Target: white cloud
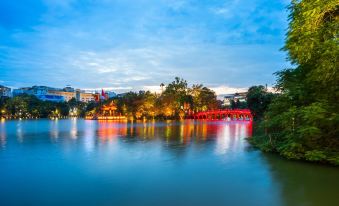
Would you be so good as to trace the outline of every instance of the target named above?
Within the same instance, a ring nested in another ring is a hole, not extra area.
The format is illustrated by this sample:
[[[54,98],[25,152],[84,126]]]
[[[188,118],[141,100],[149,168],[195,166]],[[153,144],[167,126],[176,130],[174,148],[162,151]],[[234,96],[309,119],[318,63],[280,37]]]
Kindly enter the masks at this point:
[[[192,83],[200,83],[215,88],[219,94],[239,88],[243,88],[256,84],[273,83],[274,79],[271,73],[284,68],[284,55],[279,51],[283,37],[279,34],[283,29],[280,25],[285,13],[279,9],[270,6],[269,1],[254,0],[249,2],[244,0],[226,1],[229,3],[195,3],[183,0],[141,1],[89,1],[83,9],[78,1],[72,0],[64,1],[46,0],[51,9],[44,16],[41,24],[35,26],[29,31],[18,30],[11,34],[14,41],[24,46],[0,47],[0,67],[6,69],[3,75],[6,81],[13,85],[24,86],[32,84],[43,84],[61,87],[71,83],[74,87],[91,88],[101,87],[122,90],[129,88],[135,90],[148,88],[155,92],[157,86],[144,86],[171,82],[175,76],[182,77]],[[265,32],[259,31],[266,26],[271,28]],[[63,18],[54,16],[57,10]]]
[[[145,86],[144,85],[143,90],[152,92],[153,93],[159,93],[157,94],[161,93],[161,91],[160,84],[157,86]]]
[[[216,92],[217,95],[229,94],[233,94],[239,92],[245,92],[249,89],[246,87],[231,87],[224,85],[220,85],[222,86],[215,87],[211,87],[212,90]]]

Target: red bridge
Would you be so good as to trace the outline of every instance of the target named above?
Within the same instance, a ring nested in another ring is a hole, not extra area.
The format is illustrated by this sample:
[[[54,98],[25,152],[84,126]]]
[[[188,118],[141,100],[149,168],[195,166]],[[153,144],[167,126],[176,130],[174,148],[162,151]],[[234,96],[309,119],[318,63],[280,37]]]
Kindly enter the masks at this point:
[[[253,117],[249,109],[238,109],[230,110],[232,109],[228,109],[224,110],[214,110],[202,112],[198,112],[191,115],[189,118],[194,119],[198,119],[217,120],[227,120],[234,121],[238,120],[245,121],[252,121],[253,119]]]

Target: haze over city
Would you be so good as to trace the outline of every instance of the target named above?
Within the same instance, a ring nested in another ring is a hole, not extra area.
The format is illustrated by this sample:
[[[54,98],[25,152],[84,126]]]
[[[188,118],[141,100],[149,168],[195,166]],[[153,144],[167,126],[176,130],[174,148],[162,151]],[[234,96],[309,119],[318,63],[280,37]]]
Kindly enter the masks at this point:
[[[109,89],[121,92],[132,90],[148,90],[157,91],[161,82],[168,83],[176,76],[182,77],[190,83],[201,83],[215,90],[217,94],[222,94],[245,90],[250,86],[260,84],[271,86],[275,80],[273,73],[289,66],[281,49],[283,45],[287,24],[287,1],[252,0],[204,1],[175,0],[147,1],[108,1],[46,0],[36,1],[30,0],[25,4],[20,4],[10,0],[2,0],[0,4],[0,63],[0,84],[12,87],[43,85],[62,87],[69,84],[77,88],[92,89]]]

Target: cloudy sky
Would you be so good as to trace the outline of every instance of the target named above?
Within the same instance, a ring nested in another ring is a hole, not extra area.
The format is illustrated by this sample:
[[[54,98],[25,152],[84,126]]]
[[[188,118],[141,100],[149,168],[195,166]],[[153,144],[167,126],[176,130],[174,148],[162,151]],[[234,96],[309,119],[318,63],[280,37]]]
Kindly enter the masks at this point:
[[[157,90],[161,82],[168,83],[176,76],[182,77],[192,83],[201,83],[214,89],[219,93],[230,93],[257,84],[273,84],[275,80],[273,73],[288,66],[285,60],[285,54],[278,50],[283,46],[284,36],[287,26],[287,10],[288,0],[143,0],[0,0],[0,84],[13,87],[44,85],[62,87],[69,84],[74,87],[87,89],[100,88],[110,88],[119,91],[146,89]]]

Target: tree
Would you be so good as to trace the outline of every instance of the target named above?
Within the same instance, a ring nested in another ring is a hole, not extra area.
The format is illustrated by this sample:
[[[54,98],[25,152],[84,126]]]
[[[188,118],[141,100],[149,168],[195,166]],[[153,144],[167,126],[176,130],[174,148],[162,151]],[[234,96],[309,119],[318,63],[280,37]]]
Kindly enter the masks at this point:
[[[155,118],[176,119],[183,118],[191,111],[202,111],[221,108],[221,103],[217,100],[215,92],[202,85],[193,85],[192,88],[189,88],[186,80],[176,77],[175,80],[168,84],[163,92],[158,95],[149,91],[129,92],[122,96],[114,98],[115,104],[116,102],[118,112],[128,117],[128,118],[132,117],[136,119],[148,118],[151,119]],[[99,108],[101,105],[98,105]],[[105,104],[110,102],[106,102]]]
[[[268,108],[268,106],[271,102],[274,96],[273,93],[269,92],[267,92],[267,90],[264,86],[260,85],[258,86],[254,86],[250,87],[246,96],[247,101],[247,105],[248,107],[251,111],[254,116],[255,119],[261,120],[263,117],[264,113]]]
[[[289,8],[290,12],[290,21],[284,49],[288,54],[289,59],[294,67],[277,72],[277,81],[276,88],[281,94],[272,101],[266,114],[262,126],[266,128],[266,135],[254,139],[258,144],[268,150],[276,151],[286,157],[296,159],[305,159],[310,161],[327,162],[339,165],[339,115],[338,117],[339,105],[337,102],[339,97],[339,77],[338,72],[339,66],[338,62],[339,52],[338,40],[339,34],[339,6],[337,0],[320,1],[308,0],[293,0]]]
[[[166,116],[172,116],[179,117],[180,110],[182,109],[185,103],[190,101],[191,97],[188,94],[188,86],[187,81],[181,78],[175,76],[175,80],[171,83],[166,86],[165,90],[162,95],[162,99],[163,99],[166,106],[165,105]],[[172,113],[171,114],[171,115],[168,114]]]

